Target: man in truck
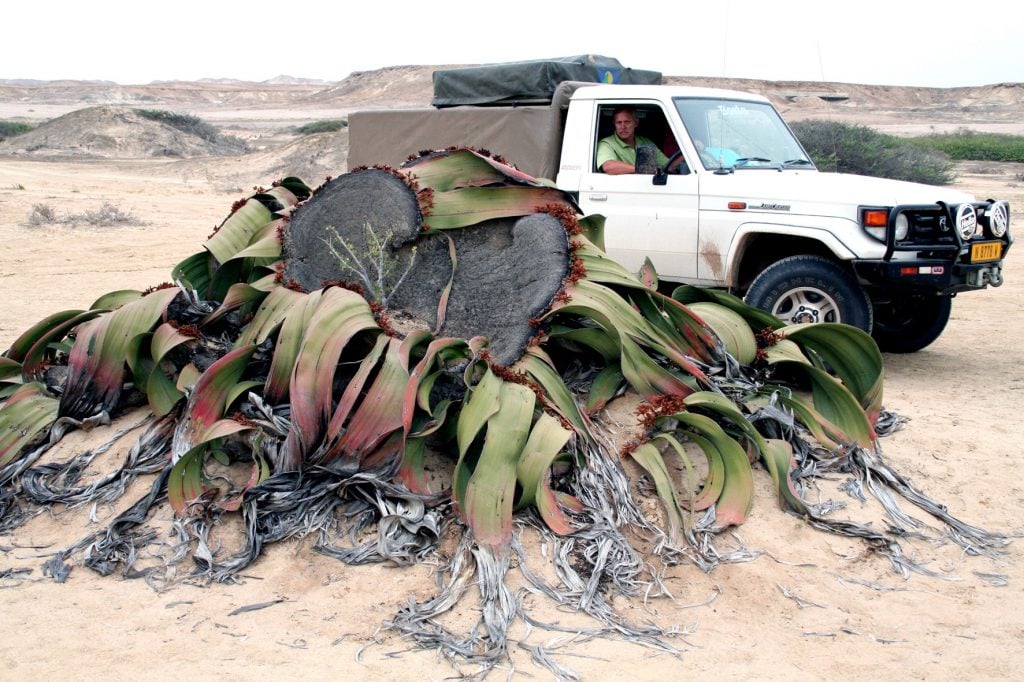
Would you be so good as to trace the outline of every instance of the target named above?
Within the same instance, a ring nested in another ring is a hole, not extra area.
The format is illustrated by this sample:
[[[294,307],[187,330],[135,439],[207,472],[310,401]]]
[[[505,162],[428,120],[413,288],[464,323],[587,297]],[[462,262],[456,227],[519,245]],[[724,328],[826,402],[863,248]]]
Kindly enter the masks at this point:
[[[634,109],[627,107],[622,107],[615,110],[613,117],[615,133],[600,140],[597,149],[597,166],[606,174],[615,175],[636,173],[637,146],[647,144],[655,144],[649,139],[635,133],[639,122]],[[655,145],[657,164],[663,168],[668,162],[668,157]],[[672,170],[681,162],[682,156],[673,162]]]

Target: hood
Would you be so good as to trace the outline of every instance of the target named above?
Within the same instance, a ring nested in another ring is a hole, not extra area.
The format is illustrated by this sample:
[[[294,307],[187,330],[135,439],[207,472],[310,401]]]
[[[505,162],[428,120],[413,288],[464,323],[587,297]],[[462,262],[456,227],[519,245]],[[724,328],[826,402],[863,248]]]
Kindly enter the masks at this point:
[[[742,169],[733,173],[722,175],[702,174],[700,180],[703,209],[723,209],[729,201],[742,201],[747,203],[749,211],[755,211],[763,205],[766,211],[808,215],[855,216],[857,206],[894,206],[900,204],[930,204],[940,201],[955,204],[974,201],[974,197],[967,193],[945,187],[848,174],[827,173],[803,170]]]

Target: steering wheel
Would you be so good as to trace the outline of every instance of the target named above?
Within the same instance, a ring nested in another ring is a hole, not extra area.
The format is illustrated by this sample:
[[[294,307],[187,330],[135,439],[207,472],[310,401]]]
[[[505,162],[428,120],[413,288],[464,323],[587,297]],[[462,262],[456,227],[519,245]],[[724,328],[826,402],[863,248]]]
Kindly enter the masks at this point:
[[[677,150],[669,157],[667,162],[665,165],[665,172],[668,173],[682,174],[681,171],[682,168],[687,168],[685,161],[679,164],[675,169],[669,170],[673,162],[674,162],[682,156],[682,150]]]

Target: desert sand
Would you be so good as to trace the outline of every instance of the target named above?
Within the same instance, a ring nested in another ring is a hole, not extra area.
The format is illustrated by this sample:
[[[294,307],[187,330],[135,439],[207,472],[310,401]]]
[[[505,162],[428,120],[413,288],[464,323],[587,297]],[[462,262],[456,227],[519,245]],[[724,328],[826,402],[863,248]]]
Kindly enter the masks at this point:
[[[905,427],[880,441],[886,460],[962,520],[1012,538],[1001,558],[965,556],[957,545],[907,538],[906,550],[941,576],[902,578],[860,542],[818,532],[777,506],[766,471],[756,470],[756,497],[750,520],[721,543],[761,553],[754,561],[720,566],[708,575],[691,565],[673,566],[665,576],[676,600],[615,599],[616,607],[632,621],[680,626],[675,657],[617,639],[573,642],[557,634],[516,626],[511,659],[517,673],[550,678],[515,641],[559,645],[556,659],[588,679],[659,679],[679,675],[782,679],[1019,679],[1024,635],[1024,563],[1020,554],[1024,492],[1015,464],[1023,431],[1016,421],[1024,394],[1024,314],[1024,266],[1011,250],[1003,287],[957,296],[950,325],[937,343],[914,355],[886,355],[885,407],[909,419]],[[0,541],[0,663],[3,679],[164,679],[170,676],[245,679],[268,674],[300,680],[336,675],[351,679],[447,679],[457,672],[434,652],[419,650],[381,627],[406,598],[425,599],[435,592],[431,567],[351,567],[310,551],[310,540],[272,545],[235,585],[177,585],[157,593],[143,581],[101,576],[77,566],[63,585],[44,577],[41,567],[50,553],[98,528],[86,508],[40,515]],[[86,306],[107,291],[151,286],[169,279],[170,267],[196,251],[236,198],[271,180],[267,159],[257,156],[203,160],[103,159],[41,161],[15,157],[0,157],[0,240],[8,245],[0,273],[0,348],[6,348],[28,325],[57,310]],[[1024,207],[1024,169],[1011,164],[960,164],[956,187]],[[26,226],[26,218],[37,203],[71,214],[94,210],[106,201],[130,212],[145,224],[102,228],[85,225]],[[66,459],[142,418],[136,411],[105,430],[71,433],[46,459]],[[532,593],[524,598],[532,613],[546,621],[583,622]],[[475,593],[468,594],[454,620],[467,626],[476,616]],[[884,525],[880,510],[848,500],[856,516]],[[130,434],[102,458],[118,460],[131,440]],[[524,542],[541,560],[539,543],[525,530]],[[101,508],[92,511],[101,523],[117,510]],[[231,615],[238,607],[270,603],[268,607]],[[171,517],[166,504],[153,515]]]

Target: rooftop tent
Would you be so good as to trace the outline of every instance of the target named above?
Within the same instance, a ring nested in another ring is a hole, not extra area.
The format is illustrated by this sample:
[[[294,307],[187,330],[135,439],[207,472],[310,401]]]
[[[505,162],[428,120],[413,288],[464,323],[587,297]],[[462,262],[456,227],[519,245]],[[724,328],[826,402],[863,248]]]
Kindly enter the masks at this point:
[[[580,55],[570,57],[495,64],[435,71],[433,75],[434,96],[431,104],[438,108],[465,105],[505,105],[546,103],[551,101],[558,84],[564,81],[576,81],[593,83],[660,84],[661,72],[625,68],[617,59],[594,55]]]

